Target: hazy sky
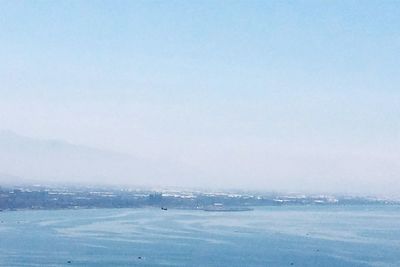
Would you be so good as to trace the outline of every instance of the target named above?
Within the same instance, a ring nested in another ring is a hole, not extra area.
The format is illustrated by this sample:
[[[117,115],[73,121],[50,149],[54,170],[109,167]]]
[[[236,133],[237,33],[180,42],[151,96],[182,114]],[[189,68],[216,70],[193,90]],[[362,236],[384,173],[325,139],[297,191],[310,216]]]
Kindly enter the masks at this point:
[[[400,1],[347,1],[0,1],[0,128],[35,138],[65,140],[72,143],[127,153],[145,159],[180,163],[167,175],[151,178],[153,183],[201,185],[283,190],[400,192]],[[201,171],[196,178],[181,174],[179,164]],[[131,174],[125,181],[135,184],[135,175]]]

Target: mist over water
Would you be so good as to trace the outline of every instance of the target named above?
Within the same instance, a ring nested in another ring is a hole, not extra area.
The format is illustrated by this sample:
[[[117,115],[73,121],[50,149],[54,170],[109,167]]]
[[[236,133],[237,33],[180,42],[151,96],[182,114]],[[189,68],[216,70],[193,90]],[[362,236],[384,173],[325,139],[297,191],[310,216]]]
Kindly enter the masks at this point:
[[[346,179],[347,175],[337,179],[339,173],[334,165],[338,161],[334,157],[323,165],[317,166],[321,159],[308,160],[306,156],[294,158],[286,162],[287,166],[279,166],[287,160],[277,156],[276,158],[257,155],[250,161],[237,161],[235,165],[229,162],[233,155],[227,154],[226,161],[222,163],[212,162],[202,168],[193,166],[184,159],[179,160],[170,158],[162,159],[147,158],[115,151],[74,144],[66,141],[34,138],[23,136],[11,131],[0,131],[0,182],[10,185],[15,184],[86,185],[102,185],[134,187],[156,187],[193,188],[213,190],[247,190],[310,193],[324,193],[378,195],[393,197],[397,197],[397,180],[390,180],[396,177],[392,170],[383,169],[387,166],[397,168],[397,164],[391,165],[390,160],[385,161],[378,159],[359,169],[363,176]],[[368,180],[374,173],[389,173],[378,180]],[[290,154],[280,155],[286,159]],[[219,168],[215,170],[215,164],[220,164]],[[275,148],[272,153],[280,153]],[[261,169],[256,167],[265,164]],[[392,181],[391,187],[386,185]],[[320,176],[314,175],[320,172]],[[274,166],[269,165],[273,162]]]

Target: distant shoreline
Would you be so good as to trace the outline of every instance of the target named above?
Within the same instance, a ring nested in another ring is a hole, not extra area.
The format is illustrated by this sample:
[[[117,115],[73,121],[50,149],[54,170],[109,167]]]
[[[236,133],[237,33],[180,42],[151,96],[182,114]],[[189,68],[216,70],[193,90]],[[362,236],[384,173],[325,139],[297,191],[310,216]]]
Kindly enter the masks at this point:
[[[321,195],[287,194],[266,193],[262,194],[250,193],[209,192],[169,190],[158,191],[144,190],[125,190],[109,188],[105,189],[93,188],[41,187],[27,186],[23,187],[19,186],[14,188],[10,187],[0,187],[0,210],[4,211],[25,210],[49,210],[72,209],[115,208],[144,208],[149,207],[171,209],[179,209],[202,210],[209,212],[225,212],[248,211],[256,207],[305,206],[323,206],[366,205],[400,205],[400,200],[394,200],[370,197],[348,196]]]

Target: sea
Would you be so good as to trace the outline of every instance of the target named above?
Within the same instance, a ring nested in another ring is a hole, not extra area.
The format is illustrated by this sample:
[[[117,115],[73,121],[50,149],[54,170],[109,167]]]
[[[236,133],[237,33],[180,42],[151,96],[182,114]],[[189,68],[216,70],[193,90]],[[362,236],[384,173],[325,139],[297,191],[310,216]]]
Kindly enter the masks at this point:
[[[392,205],[366,205],[356,206],[312,205],[310,206],[278,206],[256,207],[252,210],[237,212],[215,212],[211,211],[174,209],[162,210],[158,208],[37,210],[6,211],[0,212],[0,266],[174,266],[343,266],[400,266],[400,206]]]

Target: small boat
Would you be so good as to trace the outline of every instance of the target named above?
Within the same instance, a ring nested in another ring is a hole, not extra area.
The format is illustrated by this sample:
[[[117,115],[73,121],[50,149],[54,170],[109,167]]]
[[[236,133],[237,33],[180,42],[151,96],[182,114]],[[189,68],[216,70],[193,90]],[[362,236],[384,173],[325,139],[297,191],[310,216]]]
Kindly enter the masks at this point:
[[[165,210],[169,210],[165,207],[161,207],[161,209],[167,211]]]

